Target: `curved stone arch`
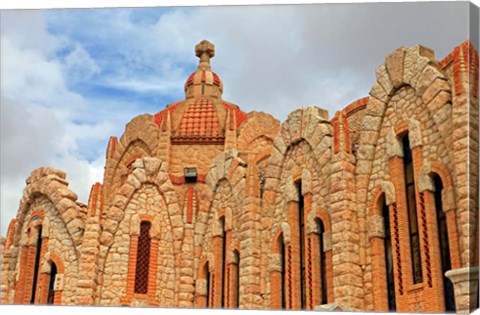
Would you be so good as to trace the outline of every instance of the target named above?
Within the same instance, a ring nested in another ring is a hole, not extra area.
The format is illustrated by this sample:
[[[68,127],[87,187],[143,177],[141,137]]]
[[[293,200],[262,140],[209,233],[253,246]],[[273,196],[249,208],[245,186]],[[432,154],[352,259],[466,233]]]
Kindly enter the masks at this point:
[[[307,226],[306,224],[307,229],[306,232],[308,233],[315,232],[317,231],[316,226],[316,220],[319,219],[324,223],[325,232],[327,233],[331,233],[331,221],[330,214],[325,210],[320,208],[315,211],[315,210],[310,212],[307,217],[306,220]]]
[[[127,180],[120,188],[113,198],[112,205],[104,211],[105,217],[103,228],[100,239],[100,244],[109,248],[100,255],[101,262],[106,258],[110,247],[112,245],[114,236],[120,223],[124,218],[124,211],[136,191],[144,184],[152,184],[156,186],[160,195],[164,198],[170,220],[172,231],[181,231],[173,234],[175,234],[174,245],[183,238],[183,224],[182,215],[178,203],[176,194],[168,176],[166,164],[157,158],[145,157],[136,161],[132,164],[133,170]],[[174,247],[174,256],[180,252],[180,245]]]
[[[152,217],[151,215],[141,214],[134,214],[130,219],[130,235],[134,235],[139,236],[140,234],[140,228],[141,222],[146,221],[151,222],[150,237],[153,239],[157,239],[157,241],[160,237],[161,231],[161,226],[157,218]]]
[[[123,146],[117,146],[114,155],[113,159],[115,163],[109,179],[105,181],[108,183],[106,186],[110,191],[116,188],[115,182],[118,172],[122,167],[126,167],[136,160],[144,157],[151,156],[153,151],[147,143],[140,137],[135,137],[137,138],[133,138]],[[132,153],[136,150],[140,150],[141,152],[136,154]]]
[[[270,247],[270,253],[279,254],[280,249],[278,247],[279,242],[279,238],[282,237],[283,239],[283,244],[286,244],[285,239],[284,227],[283,229],[281,225],[280,227],[277,228],[277,230],[272,239]],[[288,228],[288,233],[289,231],[289,226]]]
[[[217,189],[218,185],[222,179],[228,181],[232,188],[241,185],[240,187],[245,184],[244,179],[246,172],[247,163],[240,158],[237,150],[233,149],[218,154],[206,177],[206,183],[210,193],[210,198]],[[237,202],[242,199],[242,196],[235,196]]]
[[[52,204],[63,223],[76,248],[80,245],[82,238],[85,225],[82,216],[82,208],[76,203],[77,195],[68,188],[68,183],[66,180],[66,174],[62,171],[51,168],[40,168],[33,171],[31,175],[27,180],[27,186],[22,197],[16,219],[16,223],[17,231],[22,231],[24,225],[29,223],[24,221],[31,212],[30,205],[39,197],[43,196],[49,200]],[[17,233],[14,238],[13,244],[18,247],[21,237],[21,233]]]
[[[63,260],[59,254],[58,254],[54,251],[48,251],[45,255],[42,262],[41,267],[41,269],[40,269],[42,273],[49,273],[50,271],[50,265],[52,262],[56,264],[58,274],[65,274],[65,268]]]
[[[153,120],[153,116],[148,114],[144,114],[136,117],[131,120],[126,126],[125,131],[119,140],[119,142],[125,149],[130,144],[136,140],[140,140],[146,144],[152,151],[156,146],[157,135],[158,131],[158,127]]]
[[[280,127],[280,122],[272,116],[268,114],[261,112],[252,112],[248,114],[248,118],[246,122],[239,128],[237,142],[237,146],[238,150],[242,152],[247,151],[249,147],[253,142],[256,138],[263,136],[269,139],[273,142],[274,139],[278,134]]]
[[[275,203],[276,196],[282,192],[278,189],[285,167],[285,162],[290,151],[304,141],[310,147],[316,166],[321,167],[330,160],[332,152],[333,136],[333,126],[327,119],[328,113],[324,110],[313,106],[299,109],[291,113],[286,121],[282,125],[281,133],[275,140],[270,156],[267,161],[266,177],[265,184],[265,192],[264,196],[268,196],[270,203]]]
[[[455,192],[452,179],[451,174],[447,166],[439,162],[434,161],[425,163],[420,170],[419,177],[418,189],[420,193],[429,193],[433,194],[435,191],[435,187],[433,175],[437,175],[441,180],[443,187],[441,197],[442,209],[446,216],[447,220],[447,226],[452,268],[460,268],[462,264],[461,249],[461,243],[459,240],[459,230],[456,210],[457,208],[455,197]],[[432,196],[431,198],[436,198]],[[436,218],[436,213],[434,215]]]
[[[391,205],[396,201],[395,190],[393,183],[389,181],[383,181],[381,184],[374,188],[368,199],[367,205],[368,211],[368,216],[371,217],[377,215],[381,216],[382,214],[379,212],[378,205],[380,198],[385,198],[386,205]]]
[[[363,123],[364,129],[360,138],[360,145],[368,145],[372,142],[371,137],[377,139],[382,125],[382,120],[388,104],[391,98],[399,88],[406,85],[411,86],[422,99],[425,106],[429,111],[431,107],[438,111],[446,104],[451,103],[451,98],[443,96],[451,94],[451,90],[446,75],[436,67],[433,52],[429,49],[418,45],[410,48],[405,48],[401,47],[386,57],[385,63],[378,67],[376,71],[376,80],[370,92],[371,96],[367,104],[366,111]],[[373,150],[369,150],[361,160],[373,160]],[[431,112],[432,118],[435,113]],[[435,106],[428,106],[431,104]]]

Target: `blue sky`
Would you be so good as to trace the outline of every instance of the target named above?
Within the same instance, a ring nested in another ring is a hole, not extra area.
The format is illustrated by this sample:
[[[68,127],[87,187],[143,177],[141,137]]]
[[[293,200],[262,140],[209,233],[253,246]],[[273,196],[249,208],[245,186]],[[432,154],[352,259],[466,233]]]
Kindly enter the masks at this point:
[[[171,102],[184,98],[184,81],[196,67],[198,60],[194,54],[194,46],[205,38],[216,44],[216,55],[212,60],[212,67],[224,82],[224,99],[234,102],[247,112],[254,110],[267,112],[284,121],[289,113],[301,106],[315,105],[329,110],[330,116],[356,99],[367,96],[375,78],[375,68],[383,62],[386,55],[401,46],[421,44],[436,50],[437,59],[442,59],[456,46],[468,38],[466,2],[446,3],[371,4],[343,4],[282,6],[112,9],[82,9],[2,11],[1,40],[1,145],[0,149],[1,201],[1,221],[0,234],[4,235],[10,219],[15,215],[26,179],[32,170],[41,166],[52,166],[67,171],[70,188],[79,195],[79,201],[86,203],[91,185],[96,181],[102,181],[105,151],[109,136],[120,137],[127,122],[137,115],[145,113],[154,114]]]

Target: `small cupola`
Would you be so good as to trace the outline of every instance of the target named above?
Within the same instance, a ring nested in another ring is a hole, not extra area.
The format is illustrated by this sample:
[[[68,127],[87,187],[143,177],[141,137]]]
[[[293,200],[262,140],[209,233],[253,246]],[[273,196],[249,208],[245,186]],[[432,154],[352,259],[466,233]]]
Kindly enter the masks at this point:
[[[197,70],[189,76],[185,84],[185,89],[186,99],[188,99],[202,96],[206,96],[220,99],[223,91],[223,84],[217,74],[211,70],[210,59],[214,57],[215,53],[215,48],[213,44],[206,40],[204,40],[195,46],[195,55],[200,58]]]

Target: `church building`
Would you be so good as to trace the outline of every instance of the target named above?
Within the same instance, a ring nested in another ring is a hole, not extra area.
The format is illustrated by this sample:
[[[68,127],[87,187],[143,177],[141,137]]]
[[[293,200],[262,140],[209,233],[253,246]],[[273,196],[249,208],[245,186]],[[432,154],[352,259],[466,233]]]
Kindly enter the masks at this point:
[[[78,202],[63,171],[48,167],[35,169],[27,180],[16,217],[11,221],[6,237],[1,241],[1,304],[50,304],[96,306],[137,306],[154,307],[427,312],[469,312],[478,307],[478,140],[478,53],[467,40],[439,62],[432,50],[422,46],[402,47],[389,54],[375,71],[376,80],[367,97],[355,101],[331,115],[324,109],[313,106],[298,108],[283,123],[264,112],[245,112],[238,106],[222,98],[223,82],[210,66],[215,53],[214,45],[203,40],[194,48],[199,61],[198,69],[185,80],[185,99],[168,105],[158,113],[137,116],[128,123],[122,136],[109,138],[103,181],[93,184],[87,205]]]

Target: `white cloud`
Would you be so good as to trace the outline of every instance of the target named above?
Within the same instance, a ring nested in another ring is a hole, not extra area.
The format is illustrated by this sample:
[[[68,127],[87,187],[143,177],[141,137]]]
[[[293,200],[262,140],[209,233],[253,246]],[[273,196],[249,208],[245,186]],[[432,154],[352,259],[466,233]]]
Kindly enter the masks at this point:
[[[45,166],[50,166],[67,171],[71,187],[79,196],[79,201],[86,202],[90,186],[94,181],[102,179],[103,167],[102,155],[97,159],[90,162],[83,158],[77,144],[82,139],[99,139],[109,135],[114,129],[108,120],[92,127],[79,124],[82,116],[88,115],[86,108],[88,103],[82,96],[68,89],[63,69],[68,69],[84,75],[94,74],[99,70],[80,45],[66,58],[65,64],[54,58],[54,53],[65,42],[47,33],[42,12],[22,11],[16,12],[2,13],[1,54],[1,128],[0,139],[1,217],[0,234],[4,235],[10,221],[16,214],[26,179],[34,168]]]
[[[76,43],[75,49],[68,54],[65,58],[64,65],[64,71],[71,81],[88,80],[93,76],[100,73],[100,69],[96,62],[92,59],[87,51],[80,45]]]

